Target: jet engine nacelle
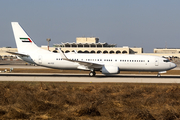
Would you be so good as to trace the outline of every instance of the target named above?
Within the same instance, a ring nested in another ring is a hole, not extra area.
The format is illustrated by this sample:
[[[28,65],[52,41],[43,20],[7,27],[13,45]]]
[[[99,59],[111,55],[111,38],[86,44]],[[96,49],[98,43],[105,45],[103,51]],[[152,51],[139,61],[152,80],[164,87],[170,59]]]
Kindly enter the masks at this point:
[[[102,74],[116,74],[120,73],[120,71],[119,67],[115,66],[111,66],[107,65],[109,66],[105,65],[107,66],[103,66],[101,70]]]

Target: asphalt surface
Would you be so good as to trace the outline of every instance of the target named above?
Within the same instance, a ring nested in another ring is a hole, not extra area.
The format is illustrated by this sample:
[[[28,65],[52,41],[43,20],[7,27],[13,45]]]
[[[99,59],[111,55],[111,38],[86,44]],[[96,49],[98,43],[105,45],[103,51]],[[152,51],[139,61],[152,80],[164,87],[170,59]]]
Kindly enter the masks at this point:
[[[94,77],[89,77],[88,75],[82,74],[72,74],[68,73],[54,74],[40,73],[36,74],[26,73],[0,73],[0,81],[31,81],[36,82],[34,81],[41,82],[75,82],[96,83],[100,82],[98,83],[180,83],[180,75],[170,76],[171,75],[164,75],[160,77],[158,77],[154,75],[132,75],[123,74],[107,76],[100,74],[99,74]]]
[[[53,82],[84,82],[88,83],[97,82],[104,83],[102,82],[108,83],[106,82],[113,83],[180,83],[180,75],[163,75],[159,78],[155,75],[147,75],[137,74],[139,75],[133,74],[120,74],[116,75],[106,76],[102,74],[98,74],[94,77],[89,77],[89,75],[87,74],[81,74],[63,73],[20,73],[0,73],[0,81],[30,81]],[[39,66],[27,65],[22,61],[1,61],[0,64],[0,68],[26,68],[31,69],[40,68],[47,69],[47,68]],[[174,69],[180,69],[180,67],[178,67]]]

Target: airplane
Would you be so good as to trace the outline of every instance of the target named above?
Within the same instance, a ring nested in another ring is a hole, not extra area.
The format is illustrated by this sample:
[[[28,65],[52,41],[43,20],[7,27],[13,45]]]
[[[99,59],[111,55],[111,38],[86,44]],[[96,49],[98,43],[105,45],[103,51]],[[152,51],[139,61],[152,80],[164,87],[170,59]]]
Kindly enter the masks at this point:
[[[162,57],[156,56],[145,55],[125,54],[97,54],[83,53],[71,52],[67,53],[63,53],[60,48],[56,49],[60,52],[56,53],[42,49],[36,45],[32,39],[27,34],[19,24],[18,22],[11,22],[14,35],[18,51],[18,52],[6,52],[16,55],[23,60],[29,63],[50,68],[58,69],[73,70],[83,70],[90,71],[89,76],[92,76],[91,77],[96,75],[96,71],[100,71],[101,73],[106,75],[113,74],[119,74],[121,70],[122,71],[143,71],[158,72],[157,76],[159,77],[161,76],[160,74],[172,69],[176,67],[176,64],[171,62],[167,59]]]

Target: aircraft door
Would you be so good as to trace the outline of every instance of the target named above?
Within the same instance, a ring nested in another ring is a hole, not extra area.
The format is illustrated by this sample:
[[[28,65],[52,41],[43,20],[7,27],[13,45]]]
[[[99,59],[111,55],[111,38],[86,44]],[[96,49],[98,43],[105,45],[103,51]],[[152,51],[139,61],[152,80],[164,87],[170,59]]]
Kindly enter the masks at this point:
[[[42,56],[40,54],[38,60],[39,64],[42,64]]]
[[[155,66],[158,66],[159,65],[159,61],[156,57],[155,62]]]

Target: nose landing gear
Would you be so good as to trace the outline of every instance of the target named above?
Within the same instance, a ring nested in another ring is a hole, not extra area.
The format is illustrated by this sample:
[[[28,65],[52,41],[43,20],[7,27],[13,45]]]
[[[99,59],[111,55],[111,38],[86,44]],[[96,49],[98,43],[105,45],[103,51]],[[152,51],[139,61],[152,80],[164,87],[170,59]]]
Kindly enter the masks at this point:
[[[160,72],[159,74],[158,72],[157,77],[161,77]]]
[[[160,71],[159,73],[158,71],[157,77],[161,77],[160,73],[161,74],[162,73],[166,73],[168,71]]]

